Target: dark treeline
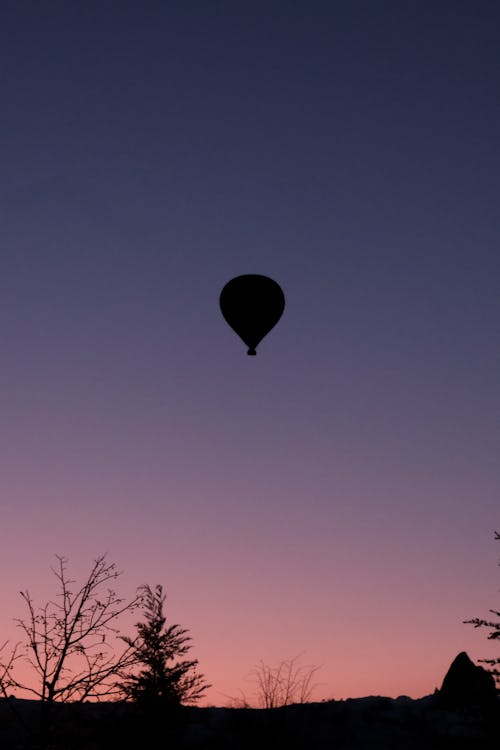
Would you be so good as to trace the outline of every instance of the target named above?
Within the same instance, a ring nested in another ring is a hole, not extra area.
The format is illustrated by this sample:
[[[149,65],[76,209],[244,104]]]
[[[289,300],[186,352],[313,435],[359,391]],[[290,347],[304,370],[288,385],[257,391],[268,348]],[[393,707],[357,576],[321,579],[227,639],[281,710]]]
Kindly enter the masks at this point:
[[[499,696],[496,685],[498,659],[484,659],[490,670],[474,665],[464,651],[456,657],[438,690],[422,699],[375,697],[334,701],[310,702],[316,685],[311,681],[319,667],[299,665],[297,656],[271,668],[262,661],[254,669],[258,706],[254,708],[243,694],[224,708],[195,706],[209,687],[196,659],[188,658],[192,639],[179,624],[168,624],[164,609],[166,598],[161,585],[141,585],[129,601],[118,596],[112,586],[121,573],[101,555],[93,562],[88,577],[78,589],[68,575],[66,558],[58,557],[53,572],[57,580],[57,595],[38,608],[27,590],[21,593],[28,615],[16,621],[25,639],[11,648],[7,642],[0,650],[0,750],[104,750],[152,747],[169,749],[252,748],[262,745],[310,750],[327,747],[349,750],[368,748],[489,748],[500,740]],[[133,636],[120,634],[118,623],[123,614],[141,611]],[[490,629],[489,639],[500,636],[500,622],[475,618],[466,622]],[[32,675],[28,682],[17,677],[29,666]]]

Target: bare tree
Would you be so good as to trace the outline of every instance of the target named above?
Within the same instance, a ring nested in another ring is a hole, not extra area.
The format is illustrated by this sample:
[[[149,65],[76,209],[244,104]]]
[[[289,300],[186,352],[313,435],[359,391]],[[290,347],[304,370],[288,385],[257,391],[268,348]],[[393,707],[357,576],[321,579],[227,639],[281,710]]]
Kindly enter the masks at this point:
[[[467,624],[472,624],[476,627],[486,627],[492,629],[487,638],[493,640],[497,639],[500,640],[500,620],[494,621],[475,618],[463,622]],[[493,675],[498,689],[500,690],[500,672],[497,666],[500,665],[500,658],[486,658],[477,660],[490,665],[491,669],[489,670]],[[490,613],[500,618],[500,611],[489,609]],[[495,539],[500,541],[500,534],[495,531]]]
[[[130,601],[119,598],[113,589],[106,586],[121,575],[114,563],[108,563],[104,555],[95,558],[85,583],[73,591],[74,581],[67,576],[67,558],[56,555],[58,563],[52,570],[58,582],[56,601],[51,600],[37,609],[28,591],[20,592],[28,610],[28,617],[15,619],[25,638],[15,644],[5,660],[0,663],[0,692],[6,699],[10,690],[22,690],[32,695],[40,701],[40,740],[42,747],[46,747],[51,730],[54,703],[59,702],[82,702],[87,699],[97,700],[117,695],[116,676],[120,671],[136,662],[136,655],[129,645],[116,656],[111,642],[119,631],[116,627],[117,618],[124,613],[134,610],[142,603],[139,593]],[[21,661],[31,667],[32,679],[21,682],[15,675]]]
[[[256,684],[255,693],[258,707],[269,708],[275,708],[296,703],[305,703],[310,701],[313,692],[320,683],[313,683],[313,676],[322,666],[301,665],[297,662],[303,654],[299,654],[291,659],[281,661],[277,666],[273,667],[266,664],[261,660],[250,673]],[[237,698],[229,696],[231,706],[237,708],[250,708],[250,703],[244,693],[240,691],[241,696]]]

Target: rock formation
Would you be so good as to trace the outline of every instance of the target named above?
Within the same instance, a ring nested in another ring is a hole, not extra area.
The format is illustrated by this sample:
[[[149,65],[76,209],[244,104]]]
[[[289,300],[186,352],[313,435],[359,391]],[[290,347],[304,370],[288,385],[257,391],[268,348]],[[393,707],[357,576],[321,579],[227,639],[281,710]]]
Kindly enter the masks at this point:
[[[494,679],[490,672],[479,666],[473,664],[466,652],[460,652],[454,660],[444,678],[438,697],[439,706],[452,709],[469,708],[486,708],[495,706],[497,702],[497,694]]]

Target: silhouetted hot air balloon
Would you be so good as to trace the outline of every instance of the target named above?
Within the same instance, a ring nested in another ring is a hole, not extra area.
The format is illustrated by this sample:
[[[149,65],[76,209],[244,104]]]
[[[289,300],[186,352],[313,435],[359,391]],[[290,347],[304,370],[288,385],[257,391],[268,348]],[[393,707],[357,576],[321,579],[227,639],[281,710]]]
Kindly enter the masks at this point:
[[[274,327],[281,317],[285,306],[285,297],[279,284],[267,276],[255,274],[248,274],[235,277],[224,286],[220,296],[220,307],[225,320],[249,348],[247,354],[256,356],[256,347],[268,332]]]

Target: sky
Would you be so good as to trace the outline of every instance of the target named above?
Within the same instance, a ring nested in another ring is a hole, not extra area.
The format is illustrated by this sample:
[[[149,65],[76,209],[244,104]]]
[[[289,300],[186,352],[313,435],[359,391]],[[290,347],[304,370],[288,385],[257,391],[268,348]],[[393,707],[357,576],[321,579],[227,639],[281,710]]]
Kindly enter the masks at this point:
[[[82,580],[95,557],[103,553],[124,572],[116,587],[129,598],[141,583],[164,585],[168,621],[188,628],[200,670],[212,685],[201,704],[224,705],[241,690],[252,696],[251,670],[261,659],[270,666],[299,654],[303,664],[318,665],[316,699],[378,695],[419,697],[434,692],[456,654],[465,649],[473,659],[498,655],[486,633],[461,621],[498,609],[500,505],[499,189],[500,125],[499,4],[490,0],[350,1],[218,0],[43,2],[5,0],[0,8],[0,352],[0,506],[1,512],[0,643],[20,637],[12,618],[25,615],[19,591],[27,588],[39,605],[55,595],[54,554],[68,556],[70,572]],[[220,314],[219,293],[230,278],[247,272],[268,275],[282,285],[286,312],[252,357]]]

